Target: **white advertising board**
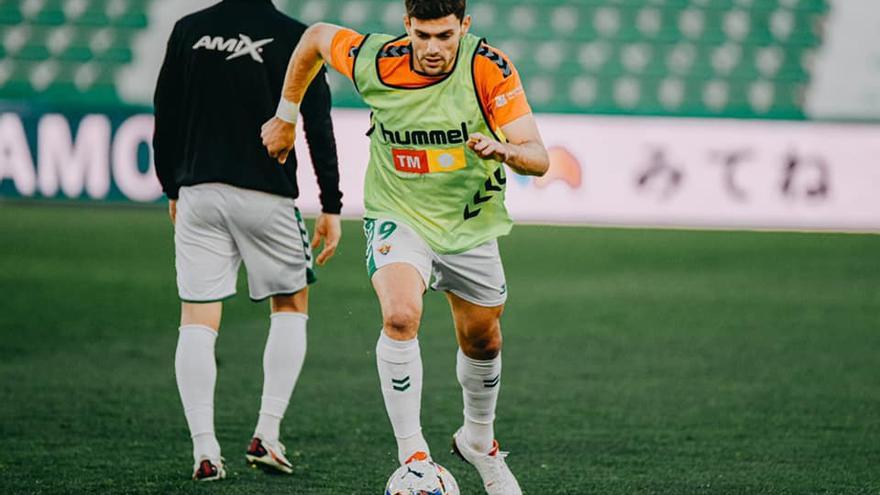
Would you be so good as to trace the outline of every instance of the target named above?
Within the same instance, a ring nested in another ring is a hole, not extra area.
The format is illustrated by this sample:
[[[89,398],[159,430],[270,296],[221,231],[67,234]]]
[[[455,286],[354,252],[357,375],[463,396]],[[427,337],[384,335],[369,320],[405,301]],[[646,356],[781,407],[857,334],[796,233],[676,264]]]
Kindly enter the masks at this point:
[[[544,178],[520,177],[509,173],[507,205],[517,222],[740,228],[823,229],[865,231],[880,231],[880,125],[830,124],[808,122],[721,120],[543,115],[538,117],[539,126],[551,156],[551,170]],[[362,180],[368,156],[368,112],[357,110],[341,110],[334,113],[346,214],[353,217],[362,213]],[[310,212],[318,211],[317,192],[306,147],[300,135],[296,150],[300,165],[301,207]]]
[[[880,231],[880,125],[777,121],[760,121],[540,115],[537,120],[551,157],[551,169],[544,178],[524,177],[509,173],[507,204],[517,222],[613,225]],[[24,119],[11,112],[0,114],[0,196],[11,197],[152,202],[161,197],[149,150],[153,121],[148,113],[112,117],[99,114],[71,117],[60,114],[45,114]],[[368,160],[368,111],[350,109],[333,111],[339,154],[345,216],[356,217],[363,214],[363,179]],[[304,137],[299,133],[296,153],[299,161],[300,207],[311,215],[319,210],[317,187]]]

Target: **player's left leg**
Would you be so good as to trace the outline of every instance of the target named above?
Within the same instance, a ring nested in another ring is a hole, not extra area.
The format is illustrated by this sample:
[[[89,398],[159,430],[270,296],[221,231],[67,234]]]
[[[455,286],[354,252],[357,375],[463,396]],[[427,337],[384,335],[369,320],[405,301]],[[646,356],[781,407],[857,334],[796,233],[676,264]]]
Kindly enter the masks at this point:
[[[463,437],[472,448],[480,452],[487,453],[492,449],[494,438],[494,427],[495,411],[500,388],[502,339],[500,321],[504,306],[484,307],[469,302],[451,292],[447,294],[452,309],[459,349],[457,354],[456,373],[463,390],[464,414]]]
[[[264,382],[258,421],[253,437],[246,454],[246,458],[250,463],[269,467],[288,474],[292,473],[292,465],[285,455],[286,450],[280,439],[280,427],[305,359],[307,343],[306,330],[308,318],[308,287],[292,295],[279,295],[271,297],[271,323],[263,357]]]
[[[271,322],[263,356],[264,380],[258,422],[246,453],[248,463],[290,474],[293,467],[285,455],[285,448],[280,439],[280,427],[305,359],[307,338],[308,284],[316,280],[312,267],[312,258],[306,226],[292,199],[248,190],[232,189],[226,193],[229,208],[228,223],[247,270],[249,293],[253,301],[271,300]]]
[[[494,437],[494,421],[501,380],[501,359],[502,337],[500,321],[507,295],[506,284],[497,242],[491,241],[469,251],[453,255],[439,255],[435,264],[433,289],[446,291],[452,311],[459,347],[456,366],[457,377],[461,385],[464,405],[464,424],[453,436],[453,450],[478,470],[487,493],[491,495],[520,495],[521,491],[517,481],[506,464],[504,452],[500,452]]]
[[[498,442],[494,438],[494,421],[501,380],[501,346],[502,340],[500,322],[503,306],[485,307],[469,302],[450,292],[448,296],[453,314],[459,346],[456,369],[458,379],[462,387],[464,407],[464,425],[453,436],[453,451],[475,467],[481,476],[487,495],[521,495],[521,490],[517,481],[505,462],[506,453],[500,451]]]

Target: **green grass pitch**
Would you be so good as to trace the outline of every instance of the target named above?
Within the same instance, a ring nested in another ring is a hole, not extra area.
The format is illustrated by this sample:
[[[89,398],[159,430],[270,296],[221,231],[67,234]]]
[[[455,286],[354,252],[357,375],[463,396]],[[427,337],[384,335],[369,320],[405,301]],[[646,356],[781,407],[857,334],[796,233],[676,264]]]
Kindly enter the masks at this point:
[[[496,431],[527,494],[880,494],[880,237],[865,235],[659,231],[521,226],[501,242],[511,292],[504,320],[504,377]],[[293,477],[271,476],[245,466],[243,454],[256,420],[262,376],[261,357],[268,326],[267,306],[250,303],[242,280],[237,298],[227,303],[218,346],[219,377],[216,396],[216,427],[229,467],[229,480],[208,486],[191,483],[190,444],[174,381],[173,364],[178,318],[171,227],[163,211],[147,209],[32,207],[0,203],[0,493],[218,493],[379,494],[395,465],[394,443],[378,387],[373,354],[381,319],[362,264],[364,242],[359,222],[346,222],[342,248],[312,290],[308,357],[281,433],[296,468]],[[421,335],[425,372],[423,426],[436,460],[454,472],[465,494],[481,494],[476,474],[448,453],[450,436],[460,423],[461,398],[454,372],[454,337],[444,297],[428,293]]]

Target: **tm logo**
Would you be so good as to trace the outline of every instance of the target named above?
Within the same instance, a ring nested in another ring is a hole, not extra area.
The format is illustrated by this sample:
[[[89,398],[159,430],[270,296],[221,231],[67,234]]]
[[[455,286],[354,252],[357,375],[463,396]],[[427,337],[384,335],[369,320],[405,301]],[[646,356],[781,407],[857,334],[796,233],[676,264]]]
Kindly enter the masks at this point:
[[[230,60],[248,55],[255,61],[262,64],[264,61],[261,55],[263,51],[262,47],[274,41],[274,38],[253,41],[249,36],[243,34],[239,34],[239,39],[231,38],[226,40],[222,37],[217,36],[213,37],[205,35],[198,40],[192,47],[195,50],[201,48],[213,51],[220,51],[231,52],[225,60]]]

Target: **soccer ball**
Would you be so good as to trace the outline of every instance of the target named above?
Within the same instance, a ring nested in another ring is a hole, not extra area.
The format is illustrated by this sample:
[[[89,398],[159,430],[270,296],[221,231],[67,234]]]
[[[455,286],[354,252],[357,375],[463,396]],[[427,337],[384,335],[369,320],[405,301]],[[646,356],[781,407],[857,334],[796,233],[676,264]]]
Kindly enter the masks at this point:
[[[385,495],[461,495],[456,481],[450,472],[438,464],[432,461],[413,461],[397,469],[388,480],[385,491]]]

